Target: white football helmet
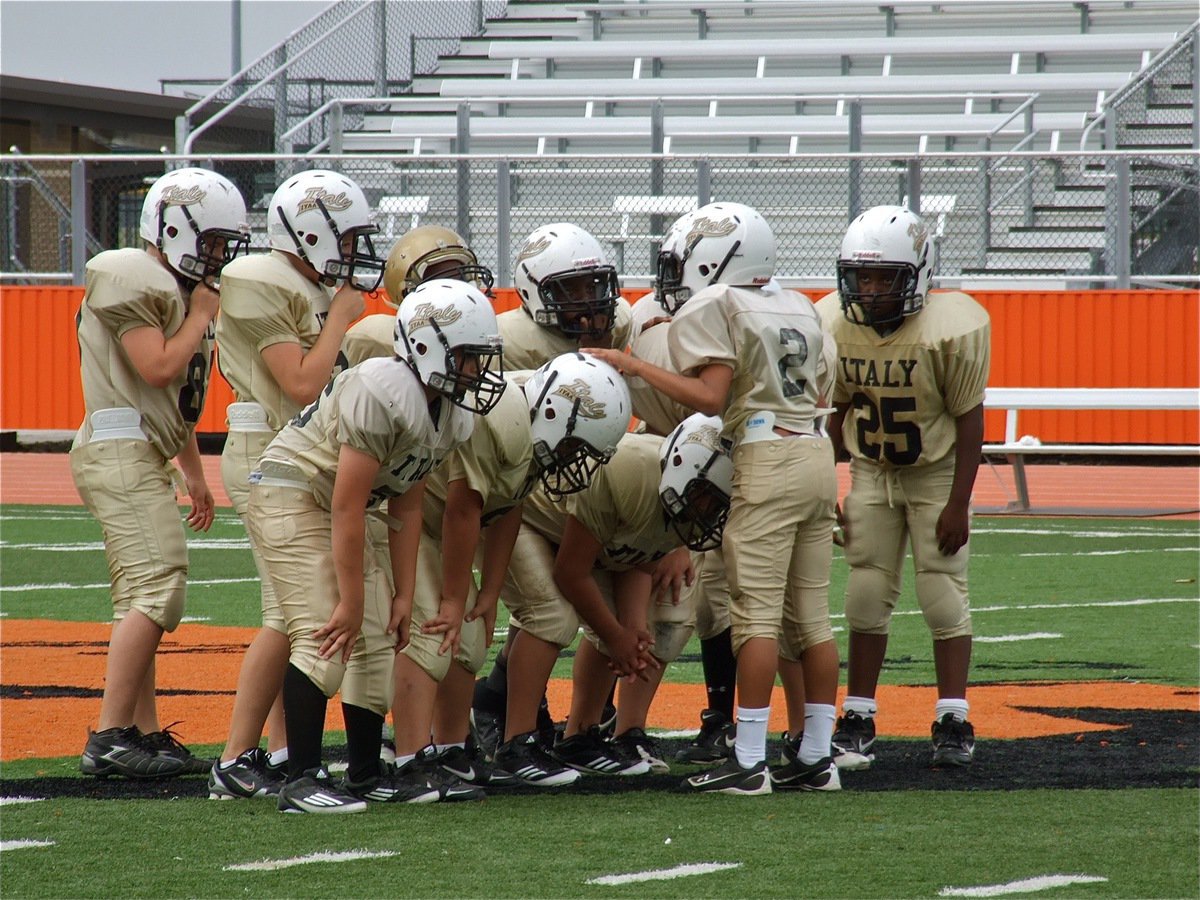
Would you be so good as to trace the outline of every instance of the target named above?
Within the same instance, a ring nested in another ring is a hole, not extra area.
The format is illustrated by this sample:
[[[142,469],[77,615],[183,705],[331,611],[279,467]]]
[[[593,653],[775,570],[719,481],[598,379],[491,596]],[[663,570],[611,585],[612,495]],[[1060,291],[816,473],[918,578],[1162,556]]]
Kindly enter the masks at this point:
[[[569,223],[555,223],[540,227],[529,235],[518,254],[514,266],[514,281],[523,306],[538,324],[550,328],[558,328],[563,334],[573,337],[599,337],[611,331],[614,323],[616,303],[620,295],[617,273],[608,262],[599,242],[583,229]]]
[[[712,284],[760,287],[767,284],[774,274],[776,259],[776,238],[765,220],[754,208],[738,203],[716,201],[684,215],[669,228],[659,253],[657,267],[656,293],[662,306],[673,314],[695,293]]]
[[[384,281],[387,292],[386,301],[395,309],[406,294],[428,278],[452,278],[474,284],[481,292],[489,295],[494,281],[493,273],[486,267],[479,264],[475,254],[453,230],[437,225],[424,225],[408,231],[396,243],[390,252],[385,266]]]
[[[383,276],[384,261],[376,255],[370,236],[378,231],[364,193],[354,181],[339,173],[326,170],[310,170],[295,175],[279,186],[271,198],[267,216],[270,247],[298,256],[316,270],[323,285],[332,286],[344,281],[359,290],[370,292],[377,288]],[[343,240],[350,237],[350,247],[343,247]]]
[[[893,325],[921,310],[929,290],[932,273],[932,259],[930,231],[919,215],[903,207],[895,206],[877,206],[862,213],[851,222],[843,240],[837,265],[837,284],[842,309],[847,319],[857,324],[879,327]],[[859,273],[865,270],[886,275],[882,280],[885,287],[875,286],[869,292],[860,287]]]
[[[488,298],[470,284],[452,279],[436,279],[423,283],[406,295],[397,309],[394,339],[395,354],[413,369],[424,384],[448,397],[454,404],[479,414],[486,414],[495,406],[507,385],[502,375],[502,343],[495,314]],[[454,350],[460,350],[460,360],[455,359]]]
[[[729,509],[732,490],[733,465],[728,446],[721,438],[723,424],[721,418],[695,413],[679,424],[664,441],[660,456],[661,477],[658,491],[669,523],[687,547],[698,552],[714,549],[720,545]]]
[[[631,413],[629,388],[617,370],[601,360],[578,353],[567,353],[554,358],[533,372],[524,387],[530,413],[536,473],[550,497],[557,499],[585,488],[600,465],[608,462],[616,451],[618,442],[628,429]]]
[[[153,183],[144,199],[139,228],[140,237],[158,248],[174,271],[190,281],[207,281],[218,277],[223,266],[247,248],[250,236],[245,202],[238,188],[226,178],[214,172],[198,168],[182,168],[167,173]]]

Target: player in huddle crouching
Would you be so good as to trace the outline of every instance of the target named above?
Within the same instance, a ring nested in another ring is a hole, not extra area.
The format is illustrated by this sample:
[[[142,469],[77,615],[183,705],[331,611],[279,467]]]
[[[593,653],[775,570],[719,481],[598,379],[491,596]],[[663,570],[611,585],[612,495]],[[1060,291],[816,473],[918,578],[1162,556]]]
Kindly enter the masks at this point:
[[[361,812],[365,800],[425,802],[440,799],[437,786],[425,785],[418,794],[381,770],[379,755],[383,719],[388,707],[395,650],[408,643],[424,482],[428,473],[471,435],[475,416],[495,401],[493,369],[501,346],[489,300],[472,287],[458,281],[434,280],[407,295],[397,314],[395,357],[372,359],[339,375],[265,450],[252,483],[247,522],[272,581],[289,630],[290,655],[283,686],[290,770],[277,802],[282,811],[324,813]],[[341,784],[331,782],[320,761],[327,699],[341,687],[350,766]],[[386,500],[394,590],[390,590],[366,540],[365,511]]]

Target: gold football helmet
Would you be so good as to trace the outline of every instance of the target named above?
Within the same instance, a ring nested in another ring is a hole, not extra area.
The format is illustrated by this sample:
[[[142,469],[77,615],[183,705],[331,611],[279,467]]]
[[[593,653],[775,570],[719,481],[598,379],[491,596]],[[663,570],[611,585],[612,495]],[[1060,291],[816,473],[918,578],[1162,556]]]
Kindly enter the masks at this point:
[[[384,279],[388,303],[396,309],[406,294],[424,282],[436,278],[449,278],[473,284],[479,291],[489,296],[494,280],[492,272],[479,264],[475,255],[465,244],[458,234],[447,228],[435,225],[424,225],[409,231],[400,238],[393,247],[385,264]]]

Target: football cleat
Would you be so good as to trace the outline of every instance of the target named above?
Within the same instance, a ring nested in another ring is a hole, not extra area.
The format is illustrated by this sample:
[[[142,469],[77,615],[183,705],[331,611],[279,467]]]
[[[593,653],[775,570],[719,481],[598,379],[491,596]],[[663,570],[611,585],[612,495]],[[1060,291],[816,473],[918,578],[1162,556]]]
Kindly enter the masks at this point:
[[[228,763],[216,762],[210,770],[209,783],[209,798],[219,800],[277,796],[284,780],[274,775],[269,767],[266,751],[256,747],[244,752]]]
[[[700,792],[718,792],[739,795],[759,795],[772,793],[772,785],[767,763],[763,760],[750,767],[742,767],[735,756],[731,756],[720,766],[690,777],[685,781],[691,788]]]
[[[560,764],[540,747],[536,732],[526,732],[501,745],[496,754],[495,764],[498,769],[514,777],[519,784],[538,787],[558,787],[575,783],[581,777],[578,771]]]
[[[833,759],[839,769],[850,771],[867,769],[876,758],[873,748],[876,735],[874,718],[851,711],[847,711],[837,721],[832,739]]]
[[[966,766],[972,764],[974,751],[974,728],[969,722],[956,719],[951,713],[947,713],[932,724],[932,742],[933,746],[932,763],[933,767],[950,766]]]
[[[667,774],[670,768],[657,744],[643,729],[635,727],[627,730],[611,741],[611,745],[621,759],[633,761],[644,760],[649,767],[648,771],[653,774]]]
[[[557,740],[550,754],[557,761],[578,771],[588,774],[628,776],[646,774],[650,769],[649,764],[638,755],[634,758],[624,757],[600,738],[598,726],[592,726],[587,731]]]
[[[842,789],[838,769],[831,757],[825,757],[813,764],[805,764],[797,758],[770,771],[770,778],[774,788],[785,790],[824,791],[836,791]]]
[[[158,750],[135,725],[126,727],[116,727],[97,732],[89,732],[89,738],[80,759],[80,769],[83,774],[103,777],[118,775],[133,779],[169,777],[183,774],[183,764],[181,758],[160,754]]]
[[[676,753],[675,758],[679,762],[698,763],[720,762],[731,757],[736,734],[736,725],[723,713],[714,709],[706,709],[701,712],[701,727],[699,732],[689,745]]]
[[[147,744],[157,750],[158,755],[179,760],[181,767],[179,774],[184,775],[208,774],[217,760],[197,757],[177,739],[175,732],[171,730],[173,726],[180,723],[176,722],[159,731],[144,734]]]
[[[278,806],[279,812],[290,813],[338,814],[363,812],[366,808],[366,801],[346,792],[330,778],[327,771],[323,768],[305,770],[301,778],[284,784],[279,791]]]

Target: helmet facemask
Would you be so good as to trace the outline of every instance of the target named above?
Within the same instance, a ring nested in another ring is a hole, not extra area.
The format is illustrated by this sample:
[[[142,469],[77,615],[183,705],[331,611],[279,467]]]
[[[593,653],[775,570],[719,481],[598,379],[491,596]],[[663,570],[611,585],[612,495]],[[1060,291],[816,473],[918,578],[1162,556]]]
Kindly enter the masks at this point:
[[[887,328],[897,325],[906,317],[916,314],[923,306],[924,297],[916,291],[921,270],[909,263],[883,262],[871,260],[857,261],[839,260],[837,264],[838,291],[844,315],[852,323],[877,328]],[[867,293],[860,289],[860,275],[865,270],[890,273],[890,285],[884,290],[878,290]]]
[[[385,261],[376,254],[370,236],[378,232],[377,226],[371,225],[360,226],[349,230],[345,234],[341,232],[322,199],[314,198],[315,207],[321,212],[339,250],[339,258],[327,260],[323,270],[317,268],[305,251],[303,243],[288,220],[282,207],[276,208],[280,219],[291,237],[299,256],[314,269],[318,271],[321,282],[329,286],[334,286],[340,281],[346,281],[354,289],[370,293],[376,291],[383,278]],[[348,252],[342,241],[348,237],[351,241]],[[366,273],[366,277],[359,277],[360,272]]]
[[[440,393],[456,405],[473,413],[485,415],[495,407],[507,386],[502,374],[502,346],[500,338],[485,344],[461,344],[452,348],[442,330],[436,322],[431,322],[431,326],[445,350],[445,373],[433,372],[425,382],[428,387]],[[470,373],[468,361],[473,361],[475,371]]]
[[[168,259],[173,268],[186,278],[194,282],[202,282],[211,288],[216,289],[215,281],[226,264],[248,249],[249,235],[247,231],[223,228],[211,228],[202,231],[186,205],[177,206],[194,236],[195,254],[182,253],[175,260],[171,259],[175,254],[168,249],[168,243],[187,240],[179,235],[177,226],[168,224],[166,220],[166,212],[171,206],[163,205],[159,207],[156,246]]]
[[[615,268],[607,265],[570,270],[546,276],[537,286],[544,309],[538,311],[535,317],[539,324],[558,328],[563,334],[576,338],[586,337],[597,338],[611,333],[615,318],[616,303],[619,296],[619,284]],[[586,317],[587,327],[582,323]]]
[[[704,477],[707,467],[698,476],[688,481],[681,496],[673,487],[666,488],[660,495],[668,522],[683,543],[691,550],[701,552],[715,549],[721,545],[722,537],[730,506],[730,497],[711,481]]]
[[[696,292],[693,288],[684,284],[685,275],[688,263],[695,249],[704,236],[697,234],[686,246],[681,258],[672,251],[663,251],[659,253],[656,287],[656,295],[661,305],[672,315],[676,314],[683,305]],[[729,263],[736,255],[741,245],[741,240],[735,240],[718,266],[710,270],[708,266],[701,266],[696,270],[703,280],[705,286],[717,283]]]
[[[593,448],[581,438],[568,436],[561,440],[552,449],[545,440],[534,441],[534,460],[538,470],[538,476],[548,496],[556,500],[585,489],[590,483],[597,470],[609,460],[610,456]]]

